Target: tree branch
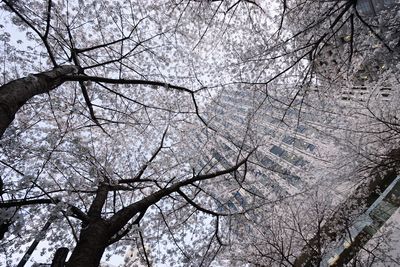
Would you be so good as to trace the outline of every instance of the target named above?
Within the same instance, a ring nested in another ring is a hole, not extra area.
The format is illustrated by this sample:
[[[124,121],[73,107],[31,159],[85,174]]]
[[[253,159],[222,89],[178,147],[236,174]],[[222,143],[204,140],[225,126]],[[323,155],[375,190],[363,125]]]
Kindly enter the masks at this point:
[[[176,192],[182,187],[200,181],[208,180],[217,177],[230,173],[235,171],[246,162],[250,156],[254,151],[249,153],[247,157],[233,166],[224,170],[218,171],[212,173],[201,175],[197,175],[189,179],[183,181],[177,182],[170,186],[166,188],[159,190],[144,198],[122,209],[115,214],[109,219],[111,227],[109,231],[117,233],[129,220],[139,212],[142,212],[152,205],[156,204],[158,201],[174,192]]]

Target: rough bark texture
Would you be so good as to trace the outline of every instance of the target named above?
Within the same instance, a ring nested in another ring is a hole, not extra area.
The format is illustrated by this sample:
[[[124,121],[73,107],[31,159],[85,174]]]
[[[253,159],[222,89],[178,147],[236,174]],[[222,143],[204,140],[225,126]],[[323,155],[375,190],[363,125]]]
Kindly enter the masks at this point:
[[[105,249],[108,244],[109,236],[108,228],[108,224],[104,220],[100,219],[90,223],[89,225],[82,230],[78,241],[66,266],[69,267],[98,267],[103,254]]]
[[[68,65],[55,68],[52,70],[36,74],[33,74],[26,77],[15,80],[1,86],[0,89],[0,140],[7,128],[13,120],[18,110],[30,99],[34,96],[51,91],[61,85],[65,80],[65,76],[77,73],[79,67]]]
[[[9,228],[11,225],[11,223],[7,221],[5,221],[1,224],[0,225],[0,240],[2,240],[3,239],[5,234],[8,232]]]
[[[69,267],[98,267],[105,249],[110,243],[117,242],[123,235],[120,234],[122,229],[127,225],[129,221],[137,215],[136,221],[139,222],[144,215],[147,209],[165,197],[177,191],[182,187],[193,183],[199,181],[210,179],[235,171],[249,159],[245,158],[234,166],[224,170],[202,175],[195,176],[187,180],[178,182],[166,188],[161,189],[142,199],[122,209],[116,213],[109,219],[105,219],[101,218],[101,212],[108,195],[108,184],[103,184],[99,185],[96,195],[88,212],[88,219],[83,222],[81,233],[76,246],[66,266]]]
[[[65,247],[58,248],[55,254],[54,258],[52,262],[51,267],[63,267],[65,266],[65,262],[69,252],[69,249]]]

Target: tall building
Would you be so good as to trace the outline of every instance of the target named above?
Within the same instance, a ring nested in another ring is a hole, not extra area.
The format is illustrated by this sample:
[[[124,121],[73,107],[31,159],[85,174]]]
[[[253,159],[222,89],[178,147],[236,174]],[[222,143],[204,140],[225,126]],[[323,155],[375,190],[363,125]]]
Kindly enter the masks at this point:
[[[332,80],[336,82],[343,80],[348,80],[356,86],[363,86],[368,83],[379,81],[382,74],[387,72],[391,67],[396,67],[398,60],[397,55],[400,48],[400,32],[397,25],[399,23],[397,14],[400,8],[400,2],[395,0],[358,0],[356,8],[357,14],[348,15],[341,18],[341,26],[337,29],[332,37],[325,41],[323,47],[318,52],[314,62],[314,70],[318,75],[318,79],[325,80]]]
[[[391,114],[390,106],[396,101],[396,87],[389,79],[381,78],[390,75],[390,70],[397,61],[394,53],[390,58],[382,41],[374,35],[380,35],[386,44],[390,44],[395,51],[400,46],[392,44],[399,41],[400,33],[395,31],[387,35],[387,21],[399,10],[399,1],[357,0],[357,10],[366,23],[372,25],[375,33],[369,32],[369,37],[376,42],[362,43],[357,49],[368,53],[361,53],[362,57],[353,54],[353,59],[361,63],[349,80],[347,69],[342,73],[340,68],[349,63],[347,51],[353,46],[357,37],[350,34],[357,34],[345,24],[339,33],[340,38],[327,45],[325,51],[321,55],[316,67],[322,87],[331,88],[330,80],[340,80],[347,81],[342,88],[337,96],[343,109],[353,109],[354,117],[371,116],[376,116],[377,121],[370,123],[379,124],[379,119],[382,125],[392,120],[386,115],[387,121],[381,116],[384,112]],[[306,266],[346,266],[352,261],[353,266],[364,266],[356,264],[355,257],[363,257],[361,251],[368,251],[373,255],[369,248],[378,248],[379,244],[371,245],[382,227],[388,227],[387,222],[400,206],[399,199],[400,195],[399,170],[399,164],[388,164],[383,161],[377,165],[386,166],[377,174],[373,172],[345,198],[341,202],[317,232],[309,238],[294,263],[295,267]],[[369,130],[379,132],[388,129],[376,128],[371,124]],[[390,152],[386,155],[387,161],[391,161]],[[394,256],[390,264],[397,264]],[[314,90],[318,93],[318,87]],[[357,130],[362,131],[362,129],[353,128]],[[332,90],[328,90],[331,95]],[[373,257],[381,257],[377,255]]]
[[[319,152],[314,139],[311,135],[318,135],[304,125],[302,121],[298,121],[298,115],[296,108],[272,106],[279,103],[262,103],[266,92],[255,90],[230,88],[221,92],[214,100],[209,109],[208,118],[211,127],[217,130],[215,142],[209,148],[210,153],[203,153],[197,163],[198,169],[217,164],[221,167],[228,167],[232,165],[239,151],[249,152],[256,147],[258,148],[248,168],[245,188],[241,188],[233,178],[231,188],[224,182],[225,191],[223,203],[219,203],[221,209],[236,211],[245,209],[251,197],[251,192],[257,193],[261,191],[273,200],[300,192],[313,183],[309,175],[305,175],[306,170]],[[206,134],[197,134],[193,139],[193,147],[204,143],[208,140]],[[319,146],[324,146],[323,142],[319,142]]]
[[[381,171],[376,173],[372,173],[375,177],[366,181],[357,187],[349,197],[338,206],[336,210],[321,228],[320,232],[310,239],[294,263],[296,267],[307,266],[319,266],[323,267],[332,266],[343,266],[351,261],[357,254],[379,230],[400,206],[400,176],[394,171],[387,171],[383,176]],[[329,247],[327,251],[320,250],[319,247]]]
[[[252,193],[268,196],[272,200],[277,200],[304,192],[309,189],[326,184],[322,192],[335,198],[332,202],[338,204],[333,209],[330,219],[326,220],[322,231],[325,238],[319,238],[317,242],[322,242],[320,254],[309,253],[309,249],[314,249],[313,238],[305,240],[306,244],[297,256],[298,260],[294,261],[296,266],[313,266],[316,260],[320,266],[339,266],[350,261],[357,253],[374,235],[400,206],[398,202],[400,183],[397,174],[397,166],[393,167],[395,171],[381,177],[373,173],[360,184],[358,180],[349,178],[343,190],[343,182],[333,175],[328,177],[315,173],[325,168],[326,157],[333,154],[339,154],[343,147],[332,145],[335,139],[318,130],[324,121],[315,111],[300,100],[293,100],[290,106],[281,103],[278,96],[268,95],[262,90],[230,89],[220,93],[211,107],[208,119],[212,121],[211,126],[218,130],[217,142],[212,145],[209,154],[204,153],[199,163],[199,168],[209,165],[232,166],[232,158],[240,149],[248,151],[257,146],[258,148],[255,158],[247,172],[247,183],[241,188],[236,181],[239,177],[234,177],[231,188],[225,184],[226,189],[219,204],[219,211],[239,212],[251,207]],[[382,87],[373,92],[368,88],[358,86],[341,92],[338,100],[346,109],[349,100],[366,101],[373,96],[382,103],[393,100],[391,88]],[[198,134],[193,144],[203,143],[207,138]],[[290,91],[294,88],[281,88],[285,85],[276,85],[276,91],[285,90]]]
[[[379,14],[379,12],[386,10],[391,7],[392,7],[396,4],[396,0],[358,0],[357,3],[357,8],[360,13],[369,16],[375,16]]]
[[[248,220],[256,223],[263,222],[252,210],[256,205],[253,200],[265,195],[266,201],[276,202],[294,195],[303,194],[314,187],[321,187],[322,191],[336,198],[333,202],[338,203],[336,210],[331,216],[330,224],[326,224],[326,235],[334,237],[335,243],[327,237],[321,255],[310,254],[307,246],[298,248],[298,266],[306,266],[316,258],[326,266],[349,260],[367,240],[365,236],[370,238],[385,222],[399,206],[390,199],[398,191],[397,178],[390,176],[391,181],[376,185],[384,193],[380,196],[376,194],[376,186],[362,194],[355,189],[358,181],[349,181],[346,190],[343,189],[343,181],[337,180],[334,175],[329,176],[328,172],[320,173],[329,163],[328,155],[339,153],[342,148],[334,143],[335,139],[318,130],[323,122],[313,110],[300,100],[291,101],[286,98],[286,104],[281,101],[286,97],[279,95],[282,91],[290,93],[294,90],[288,85],[276,85],[267,92],[264,88],[248,88],[237,86],[222,91],[214,97],[208,108],[207,119],[212,130],[205,130],[187,137],[189,150],[198,152],[192,161],[193,170],[197,173],[231,167],[241,151],[244,155],[258,147],[245,172],[234,173],[229,179],[212,180],[209,194],[215,193],[215,207],[219,212],[236,214],[246,211],[245,216]],[[353,87],[354,93],[343,92],[338,100],[345,104],[351,98],[368,97],[372,92],[361,89],[358,95]],[[140,266],[138,250],[129,249],[125,258],[126,266]],[[237,225],[233,225],[232,235],[236,235],[240,238],[240,231],[248,232],[250,225],[237,218]],[[352,209],[354,204],[350,192],[363,197],[362,202],[368,201],[364,210]],[[359,235],[363,242],[350,242],[347,230],[351,232],[351,238],[357,239]],[[383,89],[379,99],[386,101],[390,96],[382,95],[387,92]],[[351,225],[343,225],[343,218],[351,220]],[[363,221],[360,229],[360,217],[365,219],[368,214],[369,219]],[[313,244],[312,232],[307,243]],[[342,230],[334,233],[339,226]],[[367,188],[364,183],[361,188]]]

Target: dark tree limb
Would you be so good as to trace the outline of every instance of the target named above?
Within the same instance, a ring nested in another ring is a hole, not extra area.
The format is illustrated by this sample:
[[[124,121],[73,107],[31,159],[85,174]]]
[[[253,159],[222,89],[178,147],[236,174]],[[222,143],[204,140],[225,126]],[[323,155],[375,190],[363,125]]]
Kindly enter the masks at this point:
[[[168,129],[168,127],[167,127],[164,132],[162,136],[161,141],[159,146],[152,155],[150,159],[144,164],[142,166],[137,175],[132,179],[122,179],[118,180],[118,183],[122,184],[129,183],[140,182],[143,174],[148,167],[153,161],[157,156],[164,146],[164,142]]]
[[[78,67],[71,65],[67,65],[54,68],[52,70],[30,75],[24,78],[17,79],[5,84],[0,87],[0,139],[4,132],[13,120],[18,110],[29,100],[34,96],[48,92],[56,88],[65,82],[67,76],[78,72]]]
[[[54,257],[52,261],[51,267],[63,267],[65,266],[65,262],[69,252],[69,249],[65,247],[60,247],[62,248],[57,249],[55,253]]]

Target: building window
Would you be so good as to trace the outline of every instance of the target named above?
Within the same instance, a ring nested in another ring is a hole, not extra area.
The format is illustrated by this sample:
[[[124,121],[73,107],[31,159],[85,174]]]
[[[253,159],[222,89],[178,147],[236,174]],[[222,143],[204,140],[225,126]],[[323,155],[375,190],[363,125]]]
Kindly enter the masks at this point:
[[[227,203],[228,206],[231,211],[237,211],[238,209],[237,208],[232,201],[229,200]]]
[[[293,185],[297,185],[300,181],[301,180],[300,177],[296,176],[297,175],[288,174],[284,174],[283,177],[286,180],[291,184]]]
[[[373,6],[371,0],[359,0],[357,3],[357,8],[360,13],[367,14],[374,14],[374,11]]]
[[[260,163],[265,167],[267,168],[273,165],[274,163],[272,160],[267,157],[264,157],[261,161]]]
[[[280,157],[281,156],[282,156],[285,151],[281,148],[275,145],[270,149],[270,152]]]
[[[315,149],[315,145],[311,144],[308,144],[307,146],[307,150],[312,151]]]
[[[304,133],[306,129],[304,126],[300,125],[299,125],[296,130],[296,131],[300,133]]]
[[[238,190],[234,195],[234,197],[239,204],[243,207],[247,206],[246,205],[246,202],[244,198],[240,193]]]
[[[395,0],[358,0],[357,4],[357,8],[360,13],[367,15],[371,15],[375,16],[378,12],[382,10],[387,9],[395,4],[396,4]]]
[[[290,136],[286,136],[283,138],[283,142],[284,142],[290,145],[294,144],[295,140],[296,139]]]

